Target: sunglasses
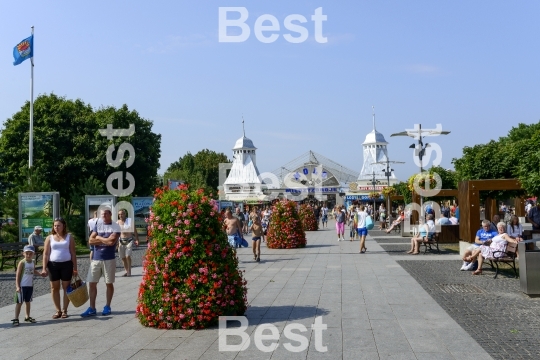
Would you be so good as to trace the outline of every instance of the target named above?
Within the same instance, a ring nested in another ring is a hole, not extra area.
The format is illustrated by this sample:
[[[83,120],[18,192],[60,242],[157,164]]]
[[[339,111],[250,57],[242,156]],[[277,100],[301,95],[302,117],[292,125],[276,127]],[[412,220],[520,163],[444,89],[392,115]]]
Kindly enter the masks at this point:
[[[57,217],[59,218],[55,218],[54,221],[58,221],[62,222],[66,221],[61,217]]]

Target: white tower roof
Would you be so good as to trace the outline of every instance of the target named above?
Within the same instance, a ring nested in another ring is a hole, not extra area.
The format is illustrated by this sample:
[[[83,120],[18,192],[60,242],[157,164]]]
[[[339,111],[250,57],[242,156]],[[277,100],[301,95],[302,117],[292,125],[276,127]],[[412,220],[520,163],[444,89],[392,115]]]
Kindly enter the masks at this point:
[[[237,140],[233,149],[233,150],[246,149],[257,149],[254,145],[251,139],[248,138],[244,136],[243,137]]]
[[[229,174],[224,184],[230,185],[233,184],[261,184],[259,177],[259,172],[256,163],[256,155],[255,150],[257,149],[254,145],[251,139],[248,138],[244,136],[237,140],[233,149],[234,156],[233,157],[233,163]]]
[[[364,143],[363,141],[363,145],[372,144],[388,144],[383,136],[384,135],[374,129],[369,133],[367,134]]]
[[[363,165],[358,180],[373,180],[373,173],[375,173],[375,179],[382,179],[387,180],[383,173],[386,169],[386,165],[373,163],[384,163],[388,161],[387,146],[388,143],[382,134],[376,130],[375,123],[375,115],[373,112],[373,130],[367,134],[364,142],[363,143]],[[396,179],[393,171],[391,178]]]

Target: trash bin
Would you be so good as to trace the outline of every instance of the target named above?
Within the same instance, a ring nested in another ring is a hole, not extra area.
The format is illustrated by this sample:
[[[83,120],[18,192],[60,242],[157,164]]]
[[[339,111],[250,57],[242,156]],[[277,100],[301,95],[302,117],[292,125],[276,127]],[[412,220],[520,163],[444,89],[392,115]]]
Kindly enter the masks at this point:
[[[532,238],[534,239],[522,241],[518,244],[519,260],[520,287],[522,292],[529,295],[540,295],[540,250],[536,247],[527,246],[527,244],[534,244],[540,240],[539,238]],[[530,250],[526,249],[528,248],[533,248]]]

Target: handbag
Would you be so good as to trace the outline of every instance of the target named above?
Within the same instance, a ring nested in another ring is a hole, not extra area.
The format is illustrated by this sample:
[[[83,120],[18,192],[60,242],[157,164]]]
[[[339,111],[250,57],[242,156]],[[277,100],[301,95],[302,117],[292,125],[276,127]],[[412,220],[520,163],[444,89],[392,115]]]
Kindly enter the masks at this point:
[[[370,215],[369,214],[366,218],[365,222],[367,230],[372,230],[374,226],[374,223]]]
[[[79,307],[84,304],[89,300],[89,296],[87,287],[85,282],[80,279],[79,275],[74,275],[71,280],[70,286],[68,287],[66,292],[68,297],[70,301],[75,307]]]

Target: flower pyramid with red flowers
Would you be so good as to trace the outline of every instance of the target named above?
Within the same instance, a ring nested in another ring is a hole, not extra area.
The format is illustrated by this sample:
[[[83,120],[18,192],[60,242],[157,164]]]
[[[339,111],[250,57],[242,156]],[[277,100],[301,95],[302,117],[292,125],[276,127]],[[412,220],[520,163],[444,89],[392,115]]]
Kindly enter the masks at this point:
[[[300,207],[299,213],[302,224],[304,231],[317,231],[318,229],[318,222],[315,216],[313,208],[307,204],[302,204]]]
[[[246,283],[238,266],[238,261],[234,250],[230,246],[222,227],[222,221],[216,201],[204,195],[203,190],[192,191],[185,185],[181,185],[177,190],[157,189],[149,220],[151,241],[149,242],[143,265],[143,275],[138,294],[136,314],[142,325],[164,329],[204,329],[218,322],[218,316],[231,315],[243,315],[247,307],[247,292]]]
[[[306,246],[306,238],[300,217],[297,211],[295,201],[283,200],[274,204],[267,235],[267,246],[274,249],[281,248],[302,248]]]

